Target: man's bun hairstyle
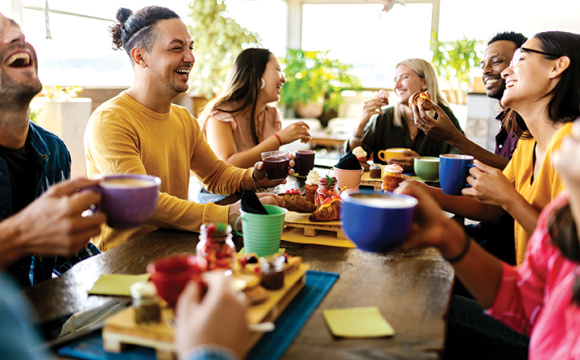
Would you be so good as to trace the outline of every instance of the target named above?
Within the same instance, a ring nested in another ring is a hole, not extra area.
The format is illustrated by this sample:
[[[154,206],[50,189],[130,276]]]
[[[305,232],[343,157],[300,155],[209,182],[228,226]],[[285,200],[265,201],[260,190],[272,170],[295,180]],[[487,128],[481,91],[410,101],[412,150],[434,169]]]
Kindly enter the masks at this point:
[[[112,39],[113,49],[124,49],[131,58],[131,50],[135,47],[139,47],[144,49],[150,51],[157,37],[155,26],[158,21],[172,19],[180,19],[179,15],[170,9],[158,6],[150,6],[141,9],[135,13],[126,8],[119,8],[116,15],[117,23],[109,28]]]

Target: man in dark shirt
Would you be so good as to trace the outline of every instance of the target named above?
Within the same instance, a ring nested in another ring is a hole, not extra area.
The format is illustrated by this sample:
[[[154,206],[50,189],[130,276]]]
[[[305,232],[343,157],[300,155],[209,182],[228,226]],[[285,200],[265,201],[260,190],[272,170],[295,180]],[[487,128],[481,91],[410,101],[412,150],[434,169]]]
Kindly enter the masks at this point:
[[[511,130],[511,124],[519,115],[509,108],[505,108],[496,118],[502,125],[500,130],[496,137],[496,146],[495,153],[490,152],[474,143],[463,134],[457,131],[451,122],[442,116],[437,120],[420,116],[419,111],[415,108],[415,123],[421,123],[425,121],[419,128],[430,136],[447,142],[465,154],[473,155],[476,159],[486,164],[503,170],[511,158],[517,146],[518,138]],[[508,67],[515,51],[527,40],[524,35],[512,32],[504,32],[496,35],[489,41],[480,63],[483,71],[483,79],[487,96],[500,100],[505,89],[505,81],[500,74]],[[515,251],[513,219],[509,214],[505,213],[499,220],[492,222],[483,222],[476,226],[467,226],[466,231],[487,250],[505,262],[515,265]]]
[[[0,272],[5,270],[17,279],[22,286],[30,286],[67,270],[74,264],[88,257],[99,253],[98,249],[87,241],[100,231],[99,225],[104,221],[104,215],[94,216],[90,219],[82,217],[82,212],[101,199],[97,194],[76,194],[76,188],[87,186],[93,186],[98,182],[86,180],[77,181],[62,188],[58,187],[42,196],[51,186],[70,177],[71,158],[66,146],[58,137],[29,121],[29,104],[33,97],[40,92],[42,86],[38,78],[36,54],[31,45],[27,43],[19,26],[12,20],[0,15]]]

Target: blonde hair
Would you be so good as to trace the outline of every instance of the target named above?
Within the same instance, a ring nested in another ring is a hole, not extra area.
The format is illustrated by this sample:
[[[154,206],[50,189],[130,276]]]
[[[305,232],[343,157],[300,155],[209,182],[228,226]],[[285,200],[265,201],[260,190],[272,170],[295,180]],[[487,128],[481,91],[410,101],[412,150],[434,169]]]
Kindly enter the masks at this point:
[[[448,107],[449,105],[439,88],[437,76],[436,72],[432,64],[422,59],[416,58],[411,58],[400,62],[396,66],[397,69],[401,64],[407,66],[421,78],[426,80],[427,88],[433,102],[438,105]],[[393,123],[396,126],[402,127],[402,119],[404,112],[404,104],[395,104]],[[434,110],[427,113],[429,116],[433,117],[436,113]]]

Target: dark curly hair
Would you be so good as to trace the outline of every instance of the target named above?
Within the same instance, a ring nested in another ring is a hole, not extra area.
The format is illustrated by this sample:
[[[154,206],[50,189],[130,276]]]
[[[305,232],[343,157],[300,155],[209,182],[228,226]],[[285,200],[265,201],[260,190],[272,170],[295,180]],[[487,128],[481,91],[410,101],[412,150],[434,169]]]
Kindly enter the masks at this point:
[[[140,47],[147,51],[150,51],[157,38],[157,34],[155,25],[159,20],[176,19],[180,19],[179,15],[173,11],[167,8],[156,6],[150,6],[141,9],[135,13],[126,8],[119,8],[116,15],[117,23],[109,28],[113,44],[113,49],[124,49],[131,59],[131,50],[135,47]]]
[[[491,45],[493,43],[497,41],[509,41],[513,42],[516,46],[516,48],[520,48],[528,39],[523,34],[511,31],[509,32],[503,32],[495,34],[490,40],[489,40],[487,45]]]

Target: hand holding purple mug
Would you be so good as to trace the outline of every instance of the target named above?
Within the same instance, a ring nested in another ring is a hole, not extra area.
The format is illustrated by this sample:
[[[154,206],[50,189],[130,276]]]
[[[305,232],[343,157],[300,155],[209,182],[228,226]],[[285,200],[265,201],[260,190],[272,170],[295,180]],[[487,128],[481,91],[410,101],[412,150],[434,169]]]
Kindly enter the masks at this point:
[[[101,195],[101,202],[94,208],[93,212],[104,212],[107,216],[107,226],[118,229],[128,229],[138,227],[152,218],[157,207],[159,188],[161,181],[158,177],[141,174],[116,174],[104,176],[98,185],[93,187],[82,189],[93,191]]]
[[[282,184],[286,183],[285,177],[284,175],[283,179],[272,180],[267,176],[269,173],[267,168],[263,162],[257,162],[254,167],[253,172],[253,177],[257,185],[262,188],[270,188]],[[295,171],[291,168],[295,166],[294,157],[291,153],[285,152],[287,159],[281,159],[280,162],[283,163],[283,168],[287,170],[283,173],[286,175],[293,175]]]

